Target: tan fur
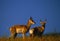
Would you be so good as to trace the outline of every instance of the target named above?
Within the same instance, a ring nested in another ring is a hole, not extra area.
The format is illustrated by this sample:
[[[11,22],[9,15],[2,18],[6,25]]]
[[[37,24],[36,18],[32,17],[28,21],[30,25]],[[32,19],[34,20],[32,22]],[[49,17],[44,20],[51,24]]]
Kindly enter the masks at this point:
[[[30,33],[30,37],[32,37],[34,36],[37,35],[37,32],[39,35],[42,35],[44,31],[45,28],[46,21],[40,21],[40,23],[42,26],[37,26],[37,27],[35,27],[29,30],[29,33]],[[38,32],[39,32],[39,33]]]
[[[23,34],[23,39],[26,33],[27,33],[30,28],[31,25],[36,23],[32,20],[31,16],[30,19],[28,21],[27,25],[15,25],[11,27],[10,28],[11,36],[13,36],[17,33],[18,35],[19,33]]]

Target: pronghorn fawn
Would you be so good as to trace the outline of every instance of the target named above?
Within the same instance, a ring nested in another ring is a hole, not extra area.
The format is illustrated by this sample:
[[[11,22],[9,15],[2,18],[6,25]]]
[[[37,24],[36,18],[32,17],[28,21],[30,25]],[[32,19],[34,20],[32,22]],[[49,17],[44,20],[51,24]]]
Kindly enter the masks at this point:
[[[11,37],[15,38],[17,35],[18,34],[23,34],[23,40],[25,36],[25,35],[29,30],[32,24],[36,24],[35,23],[32,18],[31,16],[30,19],[29,19],[27,24],[25,25],[15,25],[11,27],[10,26]]]
[[[38,37],[42,36],[43,33],[45,29],[46,19],[45,21],[41,21],[40,19],[40,22],[41,26],[38,26],[30,29],[29,31],[30,37],[33,37],[38,36]]]

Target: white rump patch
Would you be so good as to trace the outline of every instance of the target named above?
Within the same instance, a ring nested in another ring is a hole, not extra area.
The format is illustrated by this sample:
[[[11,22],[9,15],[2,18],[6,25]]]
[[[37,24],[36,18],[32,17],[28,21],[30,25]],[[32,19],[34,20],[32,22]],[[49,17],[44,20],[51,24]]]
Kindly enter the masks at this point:
[[[34,29],[30,29],[29,32],[31,34],[33,34]]]

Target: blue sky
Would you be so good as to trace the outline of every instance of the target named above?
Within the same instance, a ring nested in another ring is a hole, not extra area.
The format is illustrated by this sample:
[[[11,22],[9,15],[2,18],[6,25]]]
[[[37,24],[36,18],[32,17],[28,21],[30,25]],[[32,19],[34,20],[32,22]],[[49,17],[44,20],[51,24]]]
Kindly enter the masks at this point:
[[[10,27],[16,24],[26,24],[28,20],[30,17],[31,16],[36,23],[36,24],[31,26],[31,28],[37,26],[41,26],[40,21],[41,18],[42,20],[47,19],[47,21],[45,31],[44,33],[52,33],[56,31],[56,33],[60,33],[60,1],[58,0],[1,0],[0,3],[0,36],[6,35],[9,36],[10,34],[9,27]]]

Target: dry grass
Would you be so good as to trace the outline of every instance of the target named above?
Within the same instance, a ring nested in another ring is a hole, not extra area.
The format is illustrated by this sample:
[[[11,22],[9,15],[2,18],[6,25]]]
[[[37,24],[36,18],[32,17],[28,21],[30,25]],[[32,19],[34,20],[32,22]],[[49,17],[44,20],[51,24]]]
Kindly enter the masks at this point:
[[[60,35],[55,34],[51,34],[49,35],[43,35],[42,38],[37,37],[37,36],[33,38],[27,37],[24,39],[20,37],[16,37],[15,39],[9,39],[5,37],[1,37],[0,40],[1,41],[60,41]]]

